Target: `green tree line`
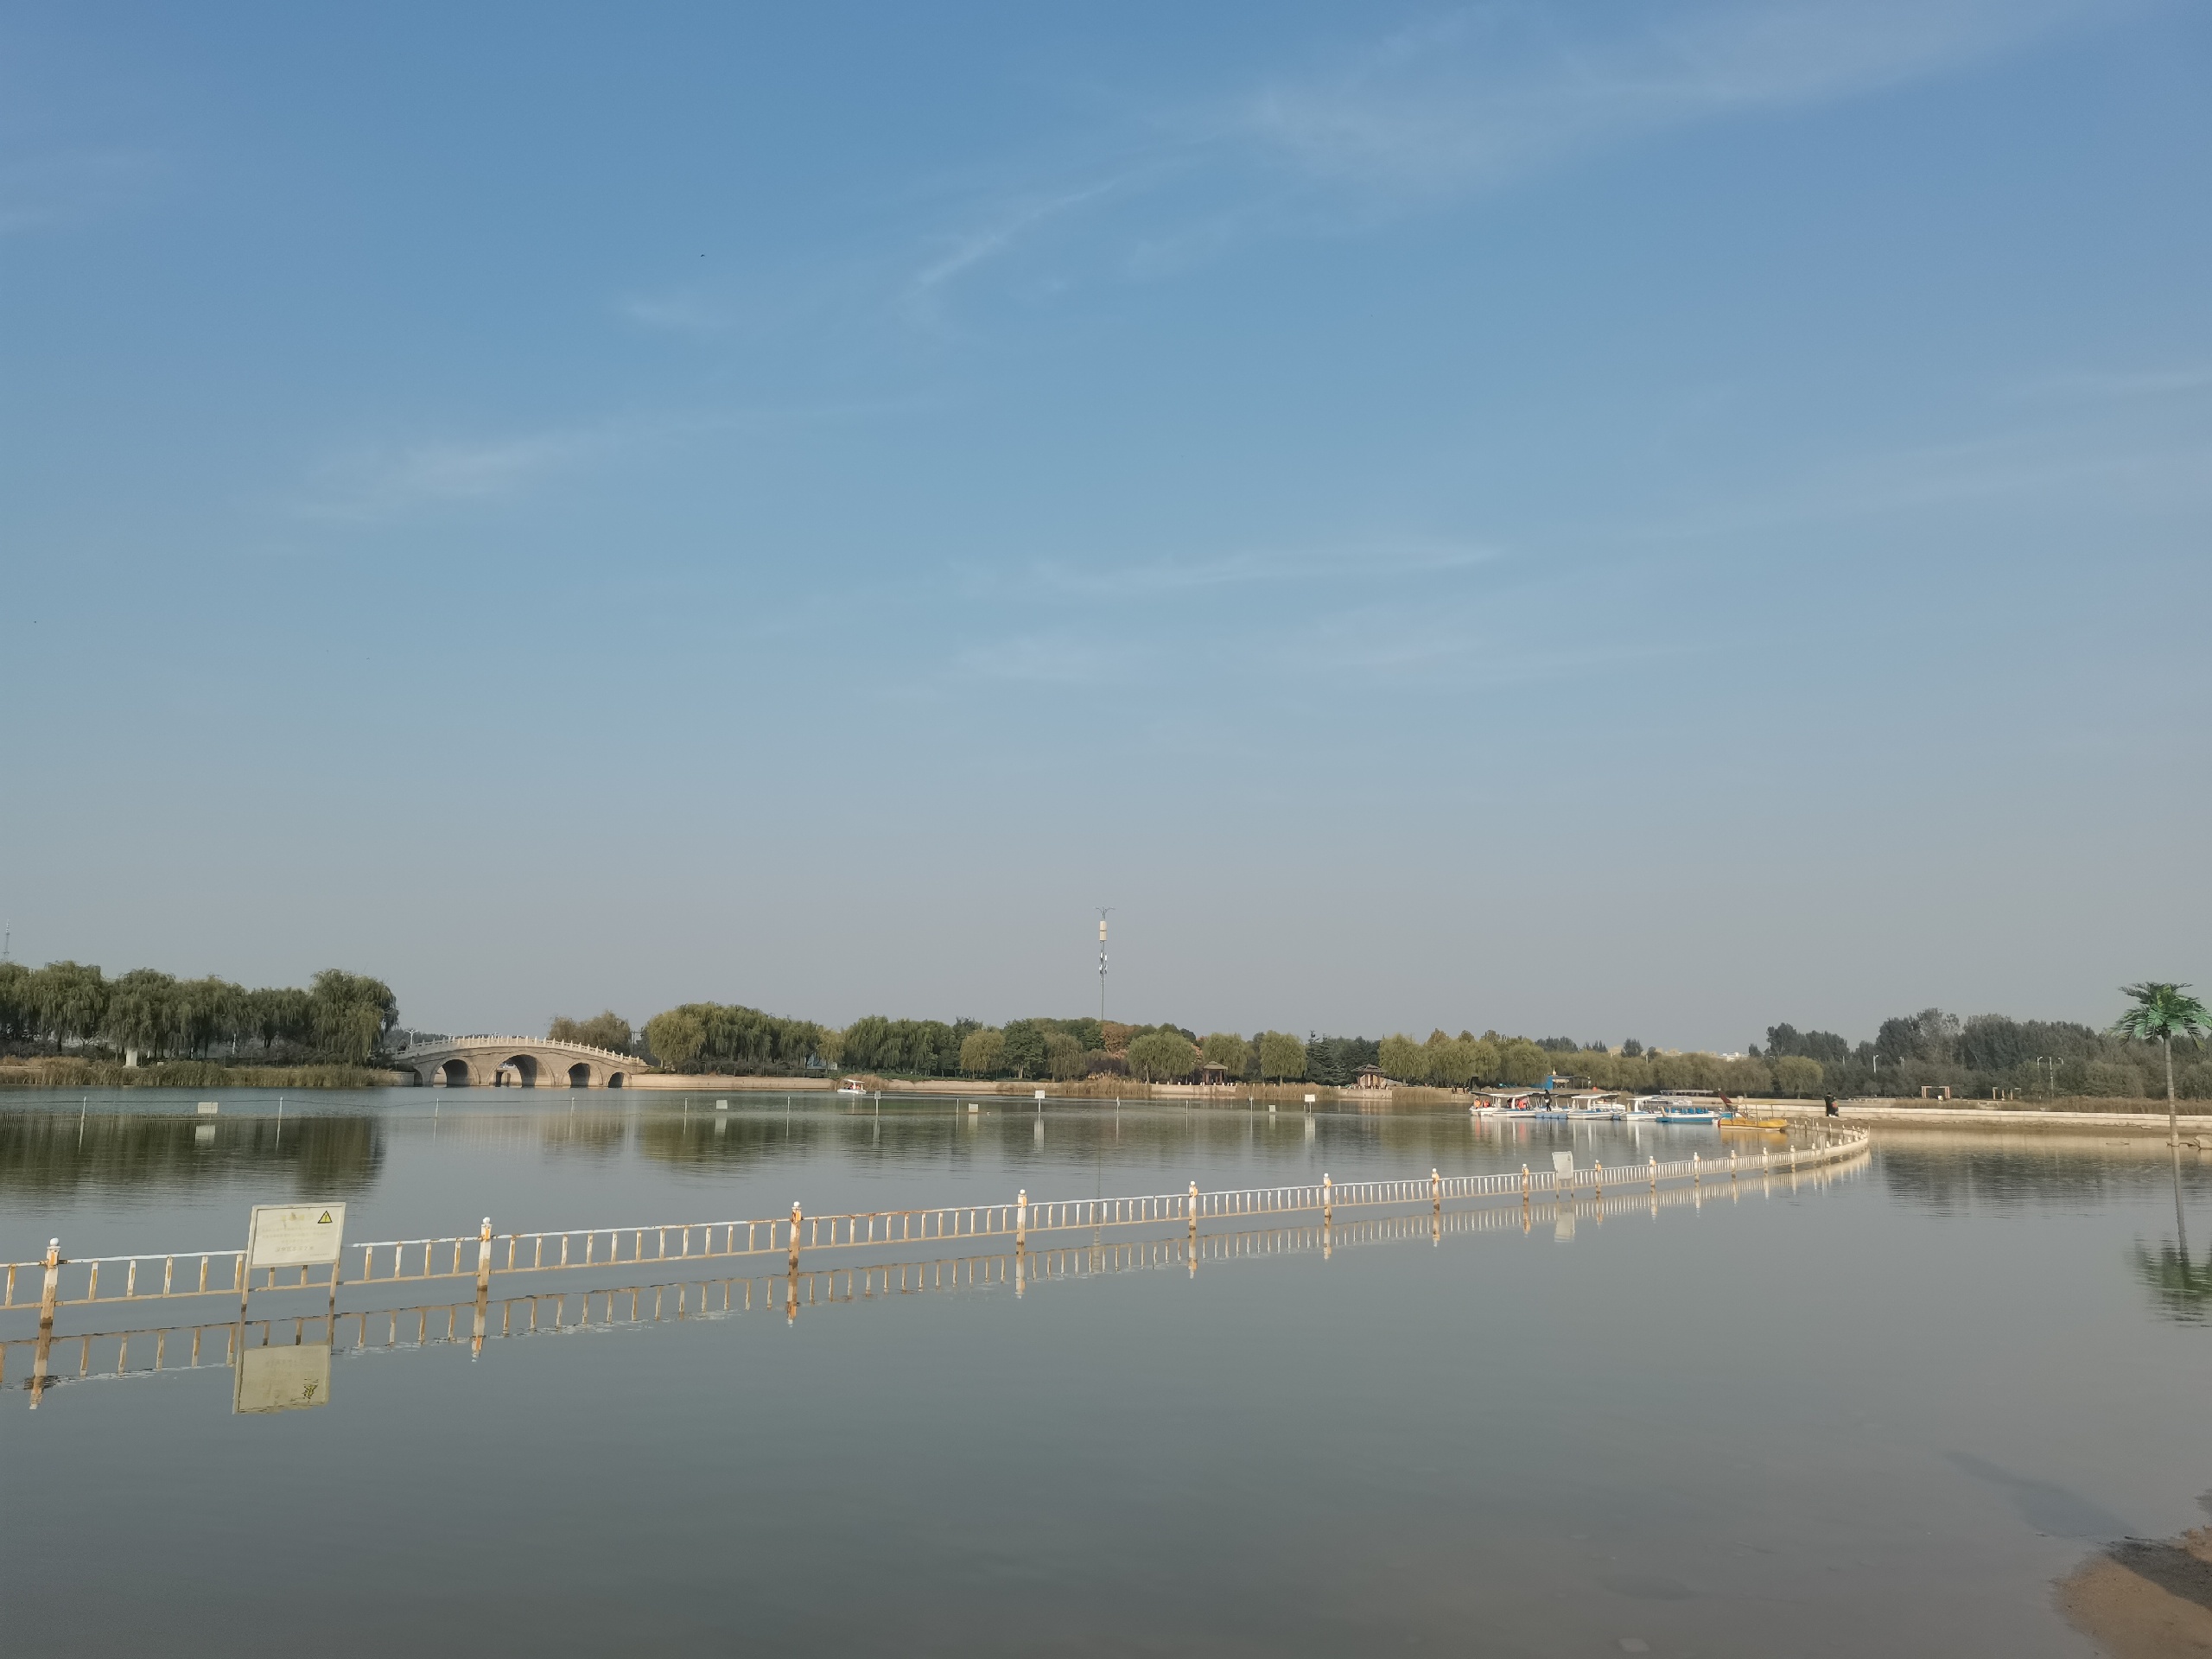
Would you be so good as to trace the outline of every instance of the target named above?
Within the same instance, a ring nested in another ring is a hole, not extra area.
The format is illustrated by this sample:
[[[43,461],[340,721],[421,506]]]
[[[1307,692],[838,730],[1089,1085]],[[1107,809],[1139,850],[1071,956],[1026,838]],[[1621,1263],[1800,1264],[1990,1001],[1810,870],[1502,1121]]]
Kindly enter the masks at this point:
[[[657,1017],[644,1028],[649,1057],[670,1070],[770,1073],[821,1069],[899,1076],[1065,1081],[1110,1073],[1151,1082],[1187,1082],[1211,1074],[1233,1083],[1350,1085],[1370,1065],[1393,1082],[1450,1089],[1565,1085],[1641,1094],[1692,1089],[1746,1096],[1917,1093],[1922,1084],[1948,1084],[1961,1096],[2017,1089],[2022,1092],[2135,1096],[2164,1092],[2160,1050],[2077,1024],[1980,1015],[1963,1020],[1936,1009],[1884,1021],[1875,1039],[1853,1045],[1834,1033],[1777,1024],[1744,1055],[1651,1050],[1632,1039],[1618,1044],[1437,1029],[1425,1037],[1196,1032],[1182,1027],[1035,1017],[991,1026],[969,1019],[944,1021],[867,1015],[842,1029],[714,1004],[690,1004]],[[2177,1046],[2177,1090],[2186,1097],[2212,1097],[2212,1058]]]
[[[0,963],[0,1045],[14,1053],[108,1051],[147,1060],[224,1058],[236,1063],[296,1064],[304,1060],[361,1066],[380,1052],[397,1020],[397,998],[382,981],[335,969],[316,974],[308,987],[249,988],[213,976],[184,980],[158,970],[140,968],[108,979],[99,966],[60,960],[34,969],[18,963]]]
[[[825,1030],[813,1022],[780,1018],[748,1007],[703,1003],[685,1004],[652,1017],[645,1027],[645,1047],[654,1064],[676,1071],[735,1074],[792,1074],[824,1061],[820,1052]]]
[[[1998,1014],[1962,1017],[1932,1007],[1882,1020],[1874,1039],[1853,1044],[1832,1032],[1800,1030],[1786,1023],[1769,1027],[1763,1052],[1770,1061],[1798,1055],[1821,1064],[1830,1089],[1840,1094],[1917,1096],[1923,1087],[1950,1087],[1956,1096],[1987,1097],[1991,1090],[2018,1091],[2024,1098],[2044,1095],[2131,1098],[2164,1095],[2164,1055],[2158,1045],[2121,1037],[2078,1022],[2012,1019]],[[2212,1098],[2212,1058],[2198,1044],[2177,1042],[2174,1052],[2176,1091],[2184,1098]]]
[[[629,1021],[609,1010],[585,1020],[557,1015],[550,1022],[548,1040],[575,1043],[626,1053],[632,1052],[634,1035]]]

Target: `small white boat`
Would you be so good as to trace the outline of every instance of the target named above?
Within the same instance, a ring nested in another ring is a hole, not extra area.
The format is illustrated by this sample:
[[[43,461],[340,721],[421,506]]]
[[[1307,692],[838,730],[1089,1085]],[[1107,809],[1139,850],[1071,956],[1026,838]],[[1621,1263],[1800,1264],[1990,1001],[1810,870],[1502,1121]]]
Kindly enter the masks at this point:
[[[857,1079],[848,1079],[840,1084],[836,1092],[841,1096],[866,1096],[869,1091],[864,1088]]]
[[[1700,1097],[1662,1095],[1645,1097],[1637,1103],[1637,1116],[1667,1124],[1715,1125],[1719,1120],[1718,1110]]]

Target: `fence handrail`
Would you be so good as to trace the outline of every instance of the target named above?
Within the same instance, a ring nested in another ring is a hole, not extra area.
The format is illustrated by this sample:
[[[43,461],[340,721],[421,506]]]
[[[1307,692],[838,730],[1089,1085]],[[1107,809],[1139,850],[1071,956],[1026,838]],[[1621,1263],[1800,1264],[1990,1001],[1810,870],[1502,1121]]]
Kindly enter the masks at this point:
[[[1630,1186],[1601,1196],[1554,1195],[1525,1207],[1491,1206],[1294,1224],[1102,1242],[1061,1241],[1030,1251],[1018,1244],[990,1254],[944,1254],[927,1259],[788,1268],[747,1277],[696,1278],[528,1290],[493,1298],[480,1284],[474,1300],[268,1316],[0,1339],[0,1388],[29,1389],[34,1406],[46,1389],[79,1382],[232,1365],[257,1325],[264,1346],[283,1343],[276,1327],[289,1323],[292,1345],[326,1340],[336,1352],[426,1347],[516,1336],[556,1334],[663,1319],[664,1294],[673,1293],[673,1318],[714,1318],[760,1308],[794,1316],[803,1308],[982,1283],[1009,1286],[1017,1296],[1060,1279],[1178,1268],[1195,1273],[1199,1264],[1426,1238],[1433,1243],[1571,1216],[1598,1219],[1704,1202],[1700,1192]],[[17,1384],[14,1367],[19,1355],[32,1358],[31,1377]],[[93,1363],[95,1347],[112,1344],[114,1357]],[[372,1320],[387,1327],[381,1343],[370,1338]],[[202,1340],[210,1337],[221,1344],[203,1358]],[[631,1306],[626,1320],[614,1309],[625,1297]],[[411,1337],[400,1334],[403,1320],[416,1327]],[[541,1309],[551,1310],[550,1324],[540,1324]],[[342,1340],[349,1321],[354,1339]]]
[[[803,1250],[988,1237],[1178,1223],[1195,1231],[1202,1220],[1262,1214],[1384,1205],[1572,1193],[1687,1179],[1695,1183],[1817,1166],[1864,1152],[1871,1137],[1864,1128],[1831,1130],[1812,1147],[1762,1149],[1749,1160],[1732,1148],[1724,1159],[1646,1160],[1644,1163],[1446,1176],[1433,1168],[1427,1176],[1297,1183],[1270,1186],[1135,1195],[1033,1200],[1022,1191],[1014,1199],[810,1216],[796,1203],[788,1217],[493,1232],[487,1217],[475,1233],[349,1243],[327,1280],[276,1285],[273,1268],[266,1289],[325,1288],[334,1296],[349,1258],[360,1265],[352,1284],[461,1278],[666,1261],[784,1254],[795,1260]],[[35,1275],[42,1320],[63,1306],[248,1293],[246,1252],[238,1247],[207,1251],[157,1251],[86,1258],[62,1257],[56,1243],[45,1259],[0,1264],[0,1312],[29,1308],[25,1277]],[[63,1268],[86,1269],[83,1295],[62,1296],[58,1276]],[[120,1265],[124,1286],[101,1294],[101,1269]],[[139,1287],[143,1263],[161,1263],[160,1289]],[[199,1263],[186,1288],[175,1283],[178,1261]],[[215,1262],[230,1266],[229,1283],[209,1282]],[[389,1271],[377,1272],[380,1255],[391,1256]],[[418,1252],[420,1268],[408,1271],[409,1258]],[[581,1259],[570,1244],[583,1240]]]

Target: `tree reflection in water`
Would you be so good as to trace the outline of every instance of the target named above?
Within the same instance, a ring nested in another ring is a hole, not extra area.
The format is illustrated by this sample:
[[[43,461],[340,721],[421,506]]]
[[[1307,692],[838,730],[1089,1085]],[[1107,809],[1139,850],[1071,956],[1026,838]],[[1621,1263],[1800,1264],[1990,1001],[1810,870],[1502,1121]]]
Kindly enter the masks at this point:
[[[2184,1322],[2203,1322],[2212,1304],[2212,1255],[2202,1262],[2193,1261],[2185,1245],[2161,1243],[2155,1253],[2139,1243],[2132,1251],[2134,1268],[2168,1317]]]
[[[2161,1243],[2155,1253],[2139,1243],[2131,1250],[2134,1268],[2166,1316],[2182,1322],[2203,1322],[2212,1304],[2212,1251],[2202,1263],[2193,1260],[2187,1241],[2182,1195],[2179,1148],[2174,1149],[2173,1188],[2177,1242]]]
[[[267,1118],[235,1116],[214,1120],[172,1114],[102,1116],[85,1120],[63,1113],[0,1111],[0,1197],[52,1198],[84,1191],[185,1190],[233,1179],[243,1173],[284,1174],[296,1189],[340,1197],[365,1190],[376,1176],[385,1156],[383,1125],[372,1116],[311,1116],[281,1122]]]

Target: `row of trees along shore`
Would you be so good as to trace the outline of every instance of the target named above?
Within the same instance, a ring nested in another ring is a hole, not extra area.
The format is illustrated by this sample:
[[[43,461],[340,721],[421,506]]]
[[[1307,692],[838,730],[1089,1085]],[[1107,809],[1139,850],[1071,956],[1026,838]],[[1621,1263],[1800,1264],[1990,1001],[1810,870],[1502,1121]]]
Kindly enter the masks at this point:
[[[1230,1083],[1349,1085],[1370,1065],[1395,1083],[1452,1089],[1535,1085],[1552,1077],[1575,1085],[1638,1093],[1691,1088],[1750,1096],[1904,1094],[1948,1087],[1959,1097],[2006,1094],[2134,1098],[2165,1093],[2161,1047],[2076,1022],[2021,1020],[1992,1014],[1962,1018],[1936,1008],[1883,1021],[1875,1038],[1853,1044],[1836,1033],[1777,1023],[1743,1054],[1651,1050],[1632,1039],[1618,1044],[1433,1030],[1427,1038],[1197,1033],[1186,1027],[1036,1017],[1000,1025],[867,1016],[842,1029],[742,1007],[697,1002],[664,1012],[645,1025],[643,1050],[656,1065],[681,1072],[790,1075],[813,1069],[897,1076],[1071,1082],[1109,1074],[1160,1083],[1198,1081],[1209,1065]],[[2176,1092],[2186,1098],[2212,1098],[2212,1058],[2187,1045],[2176,1057]],[[594,1030],[600,1046],[630,1049],[628,1024],[609,1013],[593,1021],[556,1020],[556,1033]]]
[[[92,1060],[220,1060],[232,1065],[364,1066],[378,1055],[397,1023],[397,1003],[390,988],[379,980],[335,969],[316,974],[308,987],[246,988],[215,976],[183,980],[158,970],[139,968],[109,979],[98,966],[60,960],[35,969],[19,963],[0,962],[0,1050],[22,1056],[74,1054]]]
[[[1997,1014],[1961,1017],[1932,1007],[1883,1021],[1873,1040],[1852,1044],[1835,1033],[1779,1025],[1768,1028],[1765,1058],[1802,1056],[1821,1065],[1828,1090],[1843,1096],[1918,1095],[1925,1089],[1950,1088],[1956,1096],[1986,1098],[1993,1091],[2023,1096],[2164,1097],[2167,1090],[2162,1045],[2069,1021],[2018,1020]],[[2186,1037],[2173,1050],[2175,1093],[2182,1098],[2212,1099],[2212,1054]]]
[[[1649,1053],[1631,1039],[1618,1048],[1560,1039],[1503,1038],[1494,1031],[1431,1032],[1428,1038],[1332,1038],[1262,1030],[1254,1035],[1096,1020],[1011,1020],[997,1027],[971,1020],[895,1020],[871,1014],[842,1028],[710,1002],[689,1002],[646,1021],[643,1046],[654,1063],[685,1073],[788,1075],[813,1068],[899,1077],[963,1077],[1067,1082],[1115,1074],[1150,1082],[1191,1082],[1206,1075],[1243,1084],[1352,1084],[1363,1066],[1376,1066],[1395,1081],[1453,1090],[1488,1084],[1539,1084],[1555,1074],[1604,1089],[1720,1089],[1730,1093],[1819,1093],[1821,1063],[1796,1054],[1770,1059],[1694,1053]],[[585,1023],[557,1019],[555,1033],[575,1033]]]
[[[1395,1082],[1444,1088],[1535,1084],[1555,1075],[1602,1088],[1640,1090],[1694,1087],[1749,1094],[1819,1092],[1824,1072],[1819,1061],[1793,1054],[1775,1058],[1647,1052],[1633,1039],[1617,1048],[1569,1040],[1433,1031],[1424,1039],[1397,1034],[1377,1039],[1278,1032],[1200,1033],[1180,1027],[1039,1017],[990,1027],[972,1020],[946,1021],[868,1016],[840,1029],[742,1007],[696,1002],[667,1011],[645,1023],[643,1047],[654,1064],[680,1072],[786,1075],[814,1069],[881,1075],[1072,1082],[1109,1074],[1160,1083],[1193,1081],[1209,1074],[1235,1083],[1351,1085],[1363,1067],[1374,1065]],[[555,1033],[579,1032],[588,1023],[565,1019],[555,1021]],[[593,1022],[605,1033],[623,1023],[609,1014]]]

